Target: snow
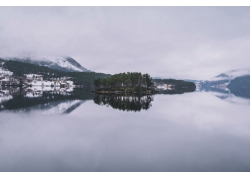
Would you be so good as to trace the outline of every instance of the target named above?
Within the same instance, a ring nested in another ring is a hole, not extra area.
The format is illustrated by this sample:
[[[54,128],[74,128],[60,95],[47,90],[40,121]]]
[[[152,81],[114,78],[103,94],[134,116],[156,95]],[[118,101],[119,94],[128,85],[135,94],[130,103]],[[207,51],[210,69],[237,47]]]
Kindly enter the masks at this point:
[[[169,90],[167,89],[171,90],[173,88],[171,87],[167,84],[160,84],[156,86],[158,90],[159,89],[164,90]]]
[[[6,96],[2,94],[0,94],[0,103],[5,102],[3,101],[7,101],[13,98],[13,96],[9,95]]]
[[[39,86],[33,86],[31,87],[30,87],[27,89],[35,92],[38,91],[52,91],[55,89],[53,87]]]
[[[42,75],[34,74],[25,74],[28,79],[33,79],[33,75],[35,78],[36,76],[40,76]]]
[[[69,108],[77,104],[80,104],[86,101],[78,100],[71,100],[73,101],[68,101],[60,103],[56,106],[55,107],[51,107],[51,108],[42,112],[42,114],[48,114],[46,115],[55,114],[62,114],[66,112]]]
[[[73,92],[74,88],[72,87],[68,88],[65,90],[68,92]]]
[[[232,70],[224,73],[222,74],[226,76],[224,77],[215,77],[208,81],[212,81],[227,80],[232,80],[237,77],[248,75],[250,75],[250,69],[241,69],[237,70]]]
[[[34,81],[30,83],[30,85],[35,86],[43,86],[43,82],[41,81]]]
[[[28,83],[29,85],[34,86],[38,86],[51,87],[53,85],[54,87],[54,82],[52,81],[37,81],[35,80],[30,83]],[[60,87],[60,84],[59,85]]]
[[[62,57],[49,56],[45,56],[44,55],[43,60],[48,61],[50,61],[62,67],[76,71],[81,72],[83,72],[83,70],[76,67],[69,62],[68,62],[66,58]]]
[[[42,96],[42,92],[37,93],[39,92],[28,92],[27,94],[26,92],[26,97],[34,98],[37,97],[41,97]]]
[[[43,81],[43,85],[46,86],[50,86],[54,85],[54,82],[50,81]]]
[[[68,84],[73,85],[73,81],[66,81]]]
[[[1,81],[9,81],[9,78],[8,77],[4,77],[4,79],[0,80]]]
[[[0,76],[5,75],[12,75],[13,73],[13,72],[6,70],[1,67],[0,68]]]
[[[55,84],[53,84],[57,87],[60,87],[60,83],[59,82],[55,82]]]

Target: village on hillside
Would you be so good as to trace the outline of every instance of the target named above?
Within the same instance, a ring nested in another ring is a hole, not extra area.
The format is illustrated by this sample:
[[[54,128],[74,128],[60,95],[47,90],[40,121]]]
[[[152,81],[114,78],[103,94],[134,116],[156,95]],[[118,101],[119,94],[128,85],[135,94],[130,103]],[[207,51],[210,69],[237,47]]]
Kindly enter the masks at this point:
[[[26,74],[21,77],[17,76],[15,76],[9,71],[0,71],[0,85],[3,86],[20,86],[29,87],[33,86],[46,87],[60,87],[65,88],[74,87],[73,81],[71,81],[70,82],[69,77],[55,78],[51,78],[47,80],[44,80],[42,75],[34,74]]]
[[[22,94],[28,97],[38,97],[42,96],[43,92],[47,92],[59,94],[66,95],[71,92],[72,92],[75,86],[73,82],[74,81],[69,80],[69,77],[55,78],[44,80],[43,76],[38,74],[26,74],[21,77],[13,75],[13,73],[9,71],[2,69],[0,69],[0,101],[10,98],[11,96],[12,95],[20,93],[20,89],[22,89]]]

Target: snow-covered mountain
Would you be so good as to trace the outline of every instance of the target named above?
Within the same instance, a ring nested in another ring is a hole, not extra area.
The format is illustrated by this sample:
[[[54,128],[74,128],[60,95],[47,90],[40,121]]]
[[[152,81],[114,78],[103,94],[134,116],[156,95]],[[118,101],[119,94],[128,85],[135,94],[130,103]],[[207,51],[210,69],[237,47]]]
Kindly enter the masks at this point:
[[[45,56],[38,58],[34,59],[30,58],[11,58],[11,60],[15,60],[28,63],[44,66],[54,69],[67,72],[89,72],[91,71],[87,69],[79,64],[76,60],[71,57],[67,56],[60,57],[54,56]]]
[[[250,75],[250,69],[240,69],[236,70],[231,70],[224,73],[222,73],[216,76],[209,80],[209,81],[213,81],[228,80],[230,81],[237,77],[245,76],[246,75]]]
[[[220,74],[208,80],[204,81],[199,81],[195,82],[196,84],[197,90],[213,91],[217,91],[230,92],[229,86],[232,87],[232,83],[231,82],[235,80],[237,78],[244,77],[248,75],[250,75],[250,69],[239,69],[235,70],[231,70]]]

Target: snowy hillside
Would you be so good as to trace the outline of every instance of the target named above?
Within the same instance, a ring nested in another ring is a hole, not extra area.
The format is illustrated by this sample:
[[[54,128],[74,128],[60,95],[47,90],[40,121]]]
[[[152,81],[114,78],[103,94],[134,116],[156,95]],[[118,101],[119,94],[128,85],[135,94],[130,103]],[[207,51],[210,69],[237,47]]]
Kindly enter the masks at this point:
[[[209,80],[209,81],[213,81],[228,80],[232,80],[237,77],[248,75],[250,74],[250,69],[237,69],[239,70],[234,70],[228,71],[224,73],[220,74],[217,76]]]
[[[7,70],[2,67],[4,64],[4,62],[1,62],[0,65],[0,77],[4,75],[11,75],[14,73]]]
[[[39,65],[47,66],[55,69],[68,71],[83,72],[87,72],[90,71],[80,65],[79,63],[72,58],[70,57],[61,57],[49,56],[45,56],[39,61],[41,61]]]
[[[14,60],[24,62],[48,67],[54,69],[67,72],[89,72],[91,71],[83,67],[74,59],[70,57],[66,57],[48,56],[41,56],[43,57],[32,59],[34,58],[12,58],[9,60]]]
[[[212,91],[216,91],[221,90],[225,93],[230,91],[230,88],[228,88],[230,85],[232,90],[232,82],[236,80],[235,79],[239,78],[243,78],[248,75],[250,75],[250,69],[238,69],[236,70],[231,70],[224,73],[222,73],[208,80],[204,81],[197,81],[196,83],[197,91],[203,91],[201,90]],[[244,85],[244,82],[243,83]]]

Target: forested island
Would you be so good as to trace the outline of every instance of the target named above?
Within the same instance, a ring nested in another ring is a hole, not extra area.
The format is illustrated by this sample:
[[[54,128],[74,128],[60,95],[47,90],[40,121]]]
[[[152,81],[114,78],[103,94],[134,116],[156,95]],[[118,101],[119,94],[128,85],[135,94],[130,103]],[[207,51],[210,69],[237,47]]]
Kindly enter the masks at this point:
[[[155,93],[155,89],[153,86],[154,84],[149,74],[144,74],[136,72],[126,72],[128,73],[123,73],[115,74],[109,77],[105,78],[99,78],[94,81],[95,91],[95,93],[106,94],[151,94]]]
[[[158,93],[175,94],[180,94],[186,92],[191,92],[195,91],[196,87],[194,83],[181,80],[169,79],[152,79],[149,74],[143,74],[139,72],[126,72],[128,73],[123,73],[115,74],[106,78],[99,78],[94,81],[94,85],[95,89],[94,92],[98,94],[142,94],[149,95],[153,94]]]

